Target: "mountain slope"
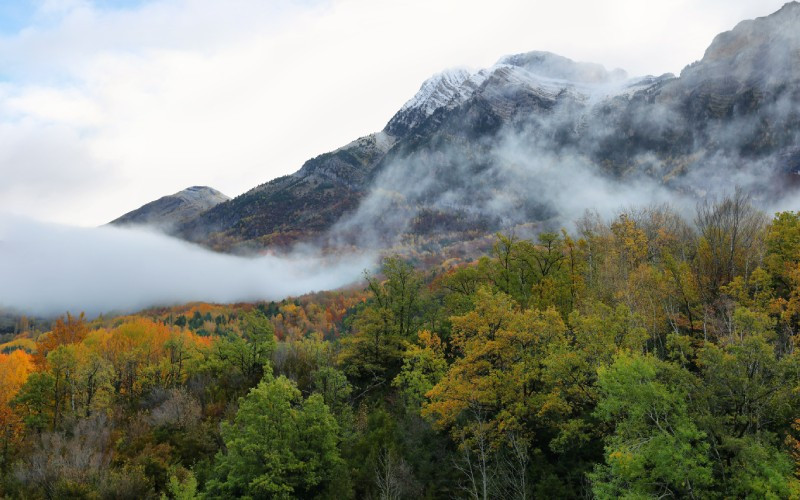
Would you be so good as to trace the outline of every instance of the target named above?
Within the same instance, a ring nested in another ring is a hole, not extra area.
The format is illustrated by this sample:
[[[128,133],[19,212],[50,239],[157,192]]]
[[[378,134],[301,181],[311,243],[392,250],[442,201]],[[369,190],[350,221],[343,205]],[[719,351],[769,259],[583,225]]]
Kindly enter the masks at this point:
[[[321,155],[306,162],[299,172],[263,184],[184,223],[177,229],[177,234],[189,240],[203,243],[220,250],[228,250],[244,242],[251,246],[283,246],[318,235],[332,225],[342,214],[355,209],[366,188],[366,180],[369,173],[394,143],[394,138],[388,134],[378,133],[357,140],[335,151]]]

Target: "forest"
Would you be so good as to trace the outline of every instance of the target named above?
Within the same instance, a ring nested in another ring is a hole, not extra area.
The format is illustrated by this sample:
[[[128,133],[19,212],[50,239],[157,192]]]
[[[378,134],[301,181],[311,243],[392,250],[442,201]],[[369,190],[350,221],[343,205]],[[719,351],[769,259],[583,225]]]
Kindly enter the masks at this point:
[[[478,259],[449,259],[434,266],[419,266],[412,256],[386,255],[378,273],[365,272],[363,286],[267,303],[243,304],[193,304],[90,319],[75,311],[47,325],[20,318],[15,336],[0,346],[0,497],[38,499],[411,498],[800,498],[800,212],[762,213],[739,191],[728,197],[699,204],[690,218],[667,206],[631,207],[608,219],[588,211],[570,231],[541,232],[533,241],[498,233],[490,252]]]

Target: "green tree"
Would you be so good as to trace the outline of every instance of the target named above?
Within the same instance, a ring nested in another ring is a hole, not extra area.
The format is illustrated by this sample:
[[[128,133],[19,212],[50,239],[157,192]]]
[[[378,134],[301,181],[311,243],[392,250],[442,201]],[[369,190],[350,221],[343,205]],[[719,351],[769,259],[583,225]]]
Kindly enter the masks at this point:
[[[216,354],[219,360],[238,371],[244,377],[247,386],[252,386],[264,375],[264,369],[276,347],[276,343],[273,324],[260,311],[254,310],[243,317],[241,323],[241,337],[233,334],[216,344]]]
[[[52,428],[56,429],[66,413],[75,413],[76,407],[77,392],[75,387],[76,381],[77,362],[74,345],[61,345],[47,354],[47,359],[49,368],[54,380],[52,397],[53,403],[53,417]]]
[[[371,303],[359,312],[353,323],[353,334],[344,340],[340,361],[348,375],[366,387],[382,385],[391,381],[399,371],[406,344],[418,330],[424,320],[424,300],[422,290],[422,276],[408,263],[395,256],[385,258],[382,269],[383,281],[368,273],[365,273],[368,289],[372,294]]]
[[[226,451],[217,454],[213,477],[208,484],[207,490],[209,498],[311,498],[324,496],[340,479],[342,462],[338,451],[339,426],[320,395],[314,394],[304,401],[294,383],[283,377],[273,378],[269,373],[241,402],[233,424],[223,423],[221,432]]]
[[[646,498],[667,496],[696,498],[704,496],[704,492],[712,485],[712,472],[709,457],[709,447],[705,440],[705,435],[690,418],[688,397],[692,383],[691,374],[676,366],[649,356],[635,356],[623,354],[609,368],[600,368],[598,385],[601,396],[595,413],[604,421],[614,426],[614,431],[607,439],[605,464],[598,466],[591,475],[594,494],[599,498]]]
[[[39,433],[47,429],[53,420],[53,396],[55,384],[54,376],[46,372],[32,373],[10,404],[23,416],[23,421],[29,430]]]
[[[418,340],[417,344],[411,344],[404,355],[404,362],[400,374],[393,380],[392,385],[400,389],[405,398],[406,406],[418,410],[426,400],[426,395],[440,380],[447,370],[447,363],[444,356],[443,347],[439,337],[426,330],[418,332]]]
[[[800,488],[800,484],[793,478],[791,457],[782,448],[782,440],[800,410],[797,394],[800,367],[796,356],[776,357],[775,348],[766,341],[764,334],[750,329],[740,341],[722,346],[709,343],[699,350],[697,358],[703,380],[702,389],[702,417],[700,421],[713,449],[715,478],[718,488],[730,497],[765,498],[788,498],[790,490]]]

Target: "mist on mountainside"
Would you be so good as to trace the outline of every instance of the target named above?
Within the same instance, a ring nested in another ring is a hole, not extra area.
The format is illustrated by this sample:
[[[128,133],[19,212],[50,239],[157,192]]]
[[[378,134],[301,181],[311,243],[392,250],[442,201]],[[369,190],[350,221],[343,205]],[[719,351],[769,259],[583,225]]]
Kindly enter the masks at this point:
[[[367,253],[325,258],[311,253],[275,256],[244,257],[220,254],[152,231],[108,227],[94,228],[79,228],[42,223],[22,218],[5,216],[0,219],[0,276],[4,277],[0,291],[0,305],[22,313],[46,316],[82,311],[92,315],[110,312],[129,312],[155,305],[165,305],[199,301],[231,303],[241,301],[275,300],[316,290],[334,289],[356,281],[364,269],[372,267],[375,258]]]
[[[709,196],[723,196],[741,187],[765,212],[795,207],[800,179],[800,63],[796,57],[800,46],[800,4],[792,3],[770,16],[742,23],[715,38],[702,60],[687,66],[679,76],[667,75],[628,78],[622,70],[607,71],[601,66],[575,62],[553,54],[536,52],[503,58],[493,67],[470,74],[458,69],[432,77],[387,126],[387,132],[409,130],[408,135],[376,168],[374,179],[357,210],[341,218],[328,234],[332,241],[377,246],[395,245],[403,233],[423,233],[509,230],[524,223],[537,222],[540,229],[567,227],[586,210],[596,211],[606,218],[622,207],[668,203],[690,218],[696,204]]]

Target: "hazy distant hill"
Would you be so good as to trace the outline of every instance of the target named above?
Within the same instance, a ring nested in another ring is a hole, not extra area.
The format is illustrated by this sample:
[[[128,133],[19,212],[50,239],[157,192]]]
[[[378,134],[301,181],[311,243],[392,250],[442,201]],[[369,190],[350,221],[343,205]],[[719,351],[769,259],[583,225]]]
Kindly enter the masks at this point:
[[[212,188],[204,186],[193,186],[171,195],[165,196],[128,213],[114,220],[109,224],[118,225],[146,225],[156,227],[169,232],[179,225],[198,216],[202,213],[231,198]]]

